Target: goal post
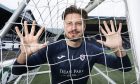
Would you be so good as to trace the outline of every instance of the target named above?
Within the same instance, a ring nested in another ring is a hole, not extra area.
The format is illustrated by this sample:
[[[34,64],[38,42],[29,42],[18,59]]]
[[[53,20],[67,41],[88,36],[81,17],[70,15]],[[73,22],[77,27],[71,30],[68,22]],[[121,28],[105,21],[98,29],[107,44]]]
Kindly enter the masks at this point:
[[[125,0],[126,4],[127,11],[128,13],[127,12],[128,16],[127,14],[127,20],[129,31],[132,31],[130,33],[131,39],[130,37],[131,41],[132,43],[133,41],[133,45],[131,45],[133,49],[133,54],[134,52],[135,57],[134,61],[136,65],[135,67],[137,78],[137,83],[140,84],[140,50],[139,52],[140,48],[140,36],[139,38],[140,34],[140,24],[139,26],[140,22],[139,19],[140,21],[140,10],[139,12],[140,7],[139,2],[140,4],[140,0]]]
[[[87,6],[86,5],[85,10],[89,13],[91,11],[105,0],[91,0]]]
[[[12,25],[11,22],[15,22],[18,17],[24,9],[25,8],[27,3],[29,3],[30,0],[23,0],[19,6],[12,15],[5,25],[0,32],[0,38],[3,38],[5,35],[10,29]]]

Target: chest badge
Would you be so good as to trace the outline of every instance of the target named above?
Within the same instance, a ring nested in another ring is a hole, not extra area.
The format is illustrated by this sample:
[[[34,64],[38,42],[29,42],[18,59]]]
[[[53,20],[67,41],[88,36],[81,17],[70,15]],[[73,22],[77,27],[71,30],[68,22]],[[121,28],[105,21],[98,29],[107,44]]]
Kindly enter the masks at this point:
[[[65,57],[66,56],[62,55],[57,57],[59,59],[61,59]]]
[[[85,55],[81,54],[80,57],[81,61],[84,61],[85,59]]]

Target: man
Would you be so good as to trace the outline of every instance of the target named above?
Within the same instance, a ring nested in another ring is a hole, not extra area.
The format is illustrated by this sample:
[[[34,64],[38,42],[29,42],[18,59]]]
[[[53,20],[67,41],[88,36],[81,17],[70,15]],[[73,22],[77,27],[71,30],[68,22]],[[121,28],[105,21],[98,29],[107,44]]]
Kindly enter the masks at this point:
[[[62,16],[62,18],[64,21],[64,31],[65,31],[64,35],[66,39],[49,45],[45,44],[39,44],[38,41],[39,36],[40,36],[44,29],[42,28],[40,29],[36,35],[34,35],[35,27],[35,21],[33,21],[33,22],[30,34],[28,31],[27,23],[25,20],[24,24],[24,28],[25,36],[22,35],[19,30],[18,27],[15,28],[17,33],[20,38],[21,42],[21,48],[20,46],[21,51],[19,55],[16,60],[12,69],[12,73],[18,75],[22,74],[27,72],[27,67],[24,65],[28,65],[28,69],[30,70],[36,67],[35,66],[35,65],[39,65],[47,62],[50,64],[51,70],[52,80],[52,84],[59,84],[57,83],[64,84],[86,84],[93,66],[96,63],[102,64],[107,66],[111,68],[118,69],[122,71],[127,71],[131,70],[131,64],[129,59],[123,47],[122,46],[122,39],[120,34],[121,32],[122,24],[120,23],[117,31],[115,31],[113,22],[112,20],[110,21],[111,29],[111,31],[106,22],[106,21],[103,22],[105,29],[101,28],[101,31],[106,38],[106,41],[97,40],[97,41],[105,46],[110,48],[114,52],[116,56],[114,56],[108,55],[103,53],[103,49],[102,49],[98,47],[94,44],[92,44],[85,40],[84,35],[83,36],[85,29],[86,25],[87,13],[85,10],[76,8],[75,6],[69,6],[64,12]]]

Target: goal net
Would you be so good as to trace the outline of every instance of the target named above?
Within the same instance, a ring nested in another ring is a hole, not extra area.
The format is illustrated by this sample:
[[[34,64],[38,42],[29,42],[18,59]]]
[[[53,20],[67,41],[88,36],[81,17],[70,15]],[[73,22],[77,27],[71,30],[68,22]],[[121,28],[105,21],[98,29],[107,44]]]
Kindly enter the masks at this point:
[[[100,29],[100,25],[103,25],[103,21],[107,21],[108,24],[110,24],[108,21],[113,20],[116,29],[117,31],[118,25],[120,22],[123,24],[121,34],[123,41],[123,46],[129,57],[132,64],[132,70],[128,72],[120,71],[119,70],[120,68],[116,69],[108,68],[106,64],[105,65],[95,64],[92,69],[88,76],[89,77],[88,82],[87,84],[137,84],[137,73],[135,69],[137,68],[137,65],[135,61],[136,60],[135,55],[132,51],[131,45],[133,45],[133,42],[129,40],[133,37],[129,35],[131,31],[128,29],[127,20],[126,16],[127,12],[124,0],[22,0],[24,1],[17,0],[16,2],[10,3],[8,4],[12,4],[16,5],[16,8],[21,7],[21,8],[19,15],[14,16],[16,20],[5,21],[5,23],[0,26],[1,31],[0,46],[0,84],[8,84],[6,83],[13,84],[50,84],[52,83],[51,76],[51,65],[56,65],[60,63],[56,63],[52,64],[47,63],[39,65],[36,66],[40,66],[39,67],[35,69],[21,75],[15,75],[11,73],[12,71],[13,64],[15,60],[20,52],[20,42],[19,38],[16,33],[14,27],[17,25],[22,33],[24,30],[23,22],[27,20],[29,28],[31,28],[32,22],[34,19],[36,22],[36,33],[40,28],[41,26],[45,26],[45,30],[41,35],[39,39],[39,43],[42,43],[47,42],[49,46],[50,45],[57,43],[61,41],[66,40],[64,36],[64,26],[62,18],[62,14],[65,9],[71,5],[75,5],[78,7],[85,9],[88,13],[88,19],[86,19],[87,23],[85,32],[83,36],[84,42],[88,41],[92,43],[97,45],[98,47],[103,48],[103,54],[107,54],[112,55],[115,53],[111,50],[103,45],[96,42],[97,39],[104,39],[102,36]],[[4,29],[3,29],[5,24],[6,25],[9,24],[8,28],[5,33],[3,33]],[[85,77],[83,77],[76,79],[71,78],[70,76],[70,81],[79,80]],[[70,64],[70,71],[72,66],[71,65],[72,62],[69,57],[67,60]],[[69,80],[65,80],[60,82],[60,84],[64,84]],[[88,65],[89,69],[87,70],[90,70],[90,65]],[[20,7],[22,3],[24,6]],[[79,58],[76,58],[72,60],[76,60]],[[6,8],[4,7],[0,7],[4,9]],[[69,48],[66,50],[69,51]],[[87,52],[86,50],[85,48],[85,52]],[[66,72],[64,71],[64,73],[68,73]],[[11,13],[13,14],[12,10]],[[95,56],[97,55],[92,55]],[[126,67],[129,68],[131,67]],[[78,70],[77,73],[79,72]]]

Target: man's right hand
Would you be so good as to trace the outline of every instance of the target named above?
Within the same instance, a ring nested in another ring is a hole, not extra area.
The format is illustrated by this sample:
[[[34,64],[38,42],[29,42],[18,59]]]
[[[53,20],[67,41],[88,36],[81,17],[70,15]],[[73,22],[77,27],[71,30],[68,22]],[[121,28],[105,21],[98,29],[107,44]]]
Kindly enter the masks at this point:
[[[38,41],[39,36],[40,36],[44,29],[43,27],[41,28],[40,29],[35,36],[35,33],[34,35],[35,30],[35,26],[36,24],[34,20],[32,24],[31,32],[28,31],[28,26],[27,21],[24,21],[24,30],[25,36],[23,36],[23,31],[22,33],[20,32],[18,27],[17,26],[15,27],[16,33],[17,33],[19,37],[21,42],[20,41],[20,46],[21,52],[17,59],[18,62],[21,63],[25,63],[26,62],[26,58],[35,52],[42,48],[46,46],[46,43],[42,44],[39,44]]]

